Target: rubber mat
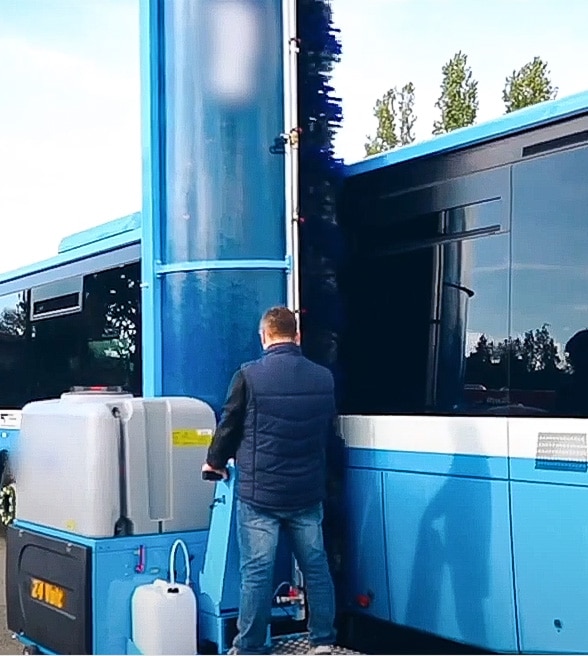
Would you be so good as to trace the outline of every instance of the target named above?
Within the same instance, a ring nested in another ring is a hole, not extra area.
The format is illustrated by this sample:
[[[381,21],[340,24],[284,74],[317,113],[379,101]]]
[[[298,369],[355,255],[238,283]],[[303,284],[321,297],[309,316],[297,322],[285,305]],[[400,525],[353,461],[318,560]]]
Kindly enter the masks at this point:
[[[273,639],[272,654],[288,654],[295,655],[308,654],[310,650],[310,645],[307,634],[296,634],[292,635],[282,636]],[[359,652],[352,651],[342,647],[334,646],[332,654],[359,654]]]

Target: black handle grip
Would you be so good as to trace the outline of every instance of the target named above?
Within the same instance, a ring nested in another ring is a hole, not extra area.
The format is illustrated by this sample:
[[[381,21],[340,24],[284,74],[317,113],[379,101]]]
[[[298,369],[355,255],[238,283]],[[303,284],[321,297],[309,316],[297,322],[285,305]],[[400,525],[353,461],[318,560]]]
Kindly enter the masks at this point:
[[[206,481],[218,481],[223,479],[222,475],[216,472],[212,471],[202,471],[202,479]]]

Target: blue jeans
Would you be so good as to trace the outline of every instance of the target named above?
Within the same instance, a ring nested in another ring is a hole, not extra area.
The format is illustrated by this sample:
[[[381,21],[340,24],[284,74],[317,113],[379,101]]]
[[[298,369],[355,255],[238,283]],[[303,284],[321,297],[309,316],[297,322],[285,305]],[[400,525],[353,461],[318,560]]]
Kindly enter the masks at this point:
[[[237,499],[237,532],[240,551],[241,571],[241,592],[238,625],[239,632],[233,643],[238,652],[244,654],[266,654],[267,627],[271,617],[272,595],[274,591],[274,563],[277,549],[280,527],[284,527],[289,535],[294,553],[304,577],[309,611],[308,629],[311,646],[334,644],[335,596],[324,547],[322,530],[323,510],[322,503],[299,511],[264,511]]]

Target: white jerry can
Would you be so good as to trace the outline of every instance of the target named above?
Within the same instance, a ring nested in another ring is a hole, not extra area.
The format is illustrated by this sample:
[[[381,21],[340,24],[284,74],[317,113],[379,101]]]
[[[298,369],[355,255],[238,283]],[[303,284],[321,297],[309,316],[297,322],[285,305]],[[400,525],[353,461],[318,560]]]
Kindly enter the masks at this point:
[[[139,651],[144,654],[159,655],[178,655],[197,654],[197,607],[195,595],[189,584],[190,569],[187,548],[182,540],[175,541],[170,554],[170,582],[158,579],[149,584],[138,586],[135,590],[132,597],[132,640]],[[178,546],[182,547],[185,556],[187,575],[185,584],[176,583],[174,573],[175,552]]]

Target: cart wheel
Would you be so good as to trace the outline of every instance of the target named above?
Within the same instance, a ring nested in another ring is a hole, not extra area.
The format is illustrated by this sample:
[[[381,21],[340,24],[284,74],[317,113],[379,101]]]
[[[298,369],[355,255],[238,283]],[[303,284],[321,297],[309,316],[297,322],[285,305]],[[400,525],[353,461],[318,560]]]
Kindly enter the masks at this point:
[[[23,649],[23,655],[35,655],[40,654],[40,651],[34,646],[25,646]]]

